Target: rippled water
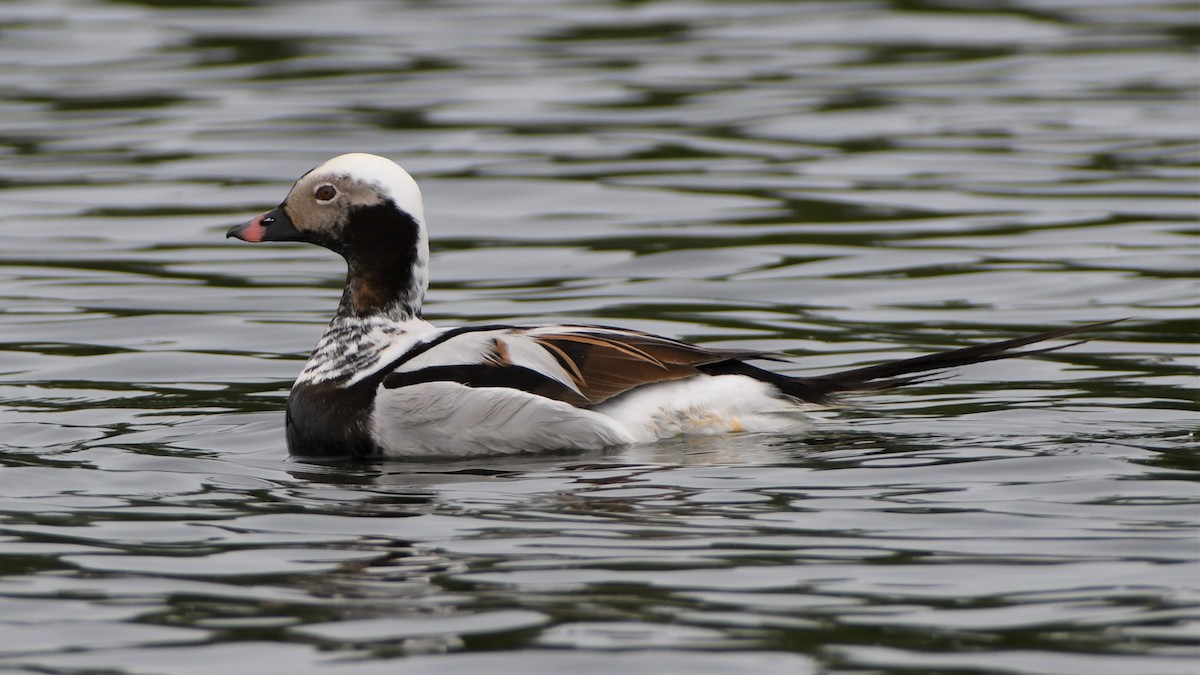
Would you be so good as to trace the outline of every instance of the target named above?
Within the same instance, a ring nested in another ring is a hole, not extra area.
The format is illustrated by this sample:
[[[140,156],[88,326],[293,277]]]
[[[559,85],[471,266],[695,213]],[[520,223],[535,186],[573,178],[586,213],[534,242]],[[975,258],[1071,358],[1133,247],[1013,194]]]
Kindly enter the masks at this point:
[[[0,669],[16,672],[761,673],[1186,673],[1200,670],[1200,528],[1195,391],[1200,145],[1196,10],[1182,3],[1055,0],[916,2],[253,2],[27,0],[0,4],[0,425]],[[320,249],[225,242],[224,228],[277,203],[297,175],[332,155],[364,149],[397,158],[423,183],[435,248],[427,317],[443,324],[564,319],[620,324],[724,346],[789,350],[796,372],[851,366],[1066,324],[1134,316],[1068,352],[965,369],[951,379],[861,400],[802,438],[746,436],[668,442],[601,453],[433,464],[306,465],[286,459],[281,426],[285,393],[340,295],[341,262]]]

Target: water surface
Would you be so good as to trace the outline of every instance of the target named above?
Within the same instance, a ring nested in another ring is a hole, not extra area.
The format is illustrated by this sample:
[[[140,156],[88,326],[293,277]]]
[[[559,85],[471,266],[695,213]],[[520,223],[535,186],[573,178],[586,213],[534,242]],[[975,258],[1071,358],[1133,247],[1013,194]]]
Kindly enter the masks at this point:
[[[0,425],[0,667],[14,672],[761,673],[1191,673],[1200,658],[1200,557],[1195,405],[1200,84],[1194,7],[1166,2],[570,2],[127,2],[18,0],[0,5]],[[287,460],[282,431],[285,392],[335,307],[344,269],[331,253],[301,246],[256,247],[223,240],[224,229],[276,204],[302,171],[345,151],[371,151],[398,159],[422,182],[433,240],[433,281],[425,316],[441,325],[566,320],[624,325],[720,346],[788,351],[787,372],[822,372],[1085,321],[1134,318],[1062,353],[959,370],[953,378],[858,400],[804,437],[685,439],[603,452],[477,461],[320,466]]]

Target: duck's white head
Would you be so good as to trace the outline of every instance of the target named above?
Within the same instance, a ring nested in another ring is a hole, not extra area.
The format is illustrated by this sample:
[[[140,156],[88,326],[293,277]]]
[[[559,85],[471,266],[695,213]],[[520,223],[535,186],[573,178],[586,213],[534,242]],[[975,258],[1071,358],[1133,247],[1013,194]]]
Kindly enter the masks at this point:
[[[347,289],[338,313],[418,315],[428,282],[428,246],[421,193],[415,181],[404,169],[387,158],[365,153],[351,153],[336,157],[300,176],[280,206],[228,231],[227,236],[250,242],[275,241],[297,241],[318,244],[343,256],[348,264]]]

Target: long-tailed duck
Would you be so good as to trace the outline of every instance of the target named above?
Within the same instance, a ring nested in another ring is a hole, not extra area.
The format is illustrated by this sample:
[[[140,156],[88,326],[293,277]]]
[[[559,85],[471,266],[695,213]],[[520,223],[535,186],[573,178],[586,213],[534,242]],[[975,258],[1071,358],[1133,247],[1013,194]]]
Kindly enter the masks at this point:
[[[285,419],[289,453],[305,457],[398,457],[475,456],[561,449],[587,449],[657,440],[677,435],[737,432],[804,432],[811,424],[804,411],[832,403],[837,393],[888,389],[920,379],[922,373],[987,361],[1044,352],[1064,346],[1017,351],[1024,346],[1097,328],[1113,322],[1070,327],[1034,335],[813,377],[791,377],[750,365],[749,361],[783,359],[778,353],[707,348],[639,331],[601,326],[563,324],[524,326],[498,325],[437,328],[420,317],[428,282],[429,252],[421,194],[415,180],[392,160],[369,154],[346,154],[332,159],[301,176],[278,207],[228,231],[227,236],[250,242],[297,241],[320,245],[344,257],[349,268],[345,288],[336,313],[291,390]]]

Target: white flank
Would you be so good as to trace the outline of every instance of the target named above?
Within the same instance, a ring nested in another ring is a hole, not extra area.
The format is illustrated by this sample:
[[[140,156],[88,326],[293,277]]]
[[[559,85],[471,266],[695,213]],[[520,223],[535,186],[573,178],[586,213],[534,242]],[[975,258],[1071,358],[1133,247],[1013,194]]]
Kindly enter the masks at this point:
[[[711,435],[738,432],[797,433],[807,431],[811,425],[802,405],[780,396],[773,386],[740,375],[699,376],[685,380],[648,385],[588,410],[515,389],[496,387],[469,387],[455,382],[435,381],[393,389],[379,388],[371,418],[371,433],[388,457],[457,457],[501,455],[562,449],[590,450],[633,443],[648,443],[682,434]]]
[[[400,457],[432,457],[500,455],[560,449],[595,449],[629,443],[635,441],[615,420],[594,412],[514,389],[491,387],[472,388],[454,382],[438,381],[378,391],[371,420],[371,434],[386,455]]]

